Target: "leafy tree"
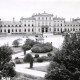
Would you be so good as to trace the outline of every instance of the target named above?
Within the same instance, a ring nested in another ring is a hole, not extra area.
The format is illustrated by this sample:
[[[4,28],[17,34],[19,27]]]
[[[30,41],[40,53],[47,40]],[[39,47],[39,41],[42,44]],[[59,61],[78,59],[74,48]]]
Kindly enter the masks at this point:
[[[19,41],[18,40],[14,40],[12,44],[15,46],[13,47],[18,47],[19,45]]]
[[[12,49],[8,46],[4,45],[5,46],[1,46],[0,49],[0,67],[1,75],[4,77],[11,77],[15,76],[16,73],[13,66],[14,66],[13,63],[9,62],[11,61],[11,56],[13,53]]]
[[[27,50],[31,49],[31,46],[26,44],[25,43],[22,47],[23,51],[24,51],[24,55],[25,55]]]
[[[54,63],[49,65],[52,66],[48,68],[50,68],[48,71],[47,76],[46,74],[46,79],[51,80],[80,80],[80,36],[79,36],[75,33],[73,34],[69,34],[71,35],[67,34],[65,37],[65,38],[62,49],[60,51],[56,52],[54,57],[53,58],[53,62],[55,62],[59,65],[57,65],[56,64],[54,68]]]
[[[33,58],[31,54],[26,54],[24,58],[24,62],[29,62],[30,64],[30,68],[34,67],[33,66]]]

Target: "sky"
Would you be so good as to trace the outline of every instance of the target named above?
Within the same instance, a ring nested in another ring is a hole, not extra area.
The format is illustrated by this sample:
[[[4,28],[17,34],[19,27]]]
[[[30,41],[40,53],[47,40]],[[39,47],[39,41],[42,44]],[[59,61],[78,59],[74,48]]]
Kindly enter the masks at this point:
[[[76,18],[80,17],[80,0],[0,0],[0,18],[3,20],[10,20],[8,21],[13,20],[13,16],[17,22],[18,21],[19,21],[21,17],[26,17],[24,18],[29,17],[30,17],[34,14],[33,13],[37,14],[39,13],[43,13],[45,11],[46,13],[53,14],[55,16],[59,17],[63,18],[61,17],[65,18],[66,21],[69,21],[71,17],[72,18]]]

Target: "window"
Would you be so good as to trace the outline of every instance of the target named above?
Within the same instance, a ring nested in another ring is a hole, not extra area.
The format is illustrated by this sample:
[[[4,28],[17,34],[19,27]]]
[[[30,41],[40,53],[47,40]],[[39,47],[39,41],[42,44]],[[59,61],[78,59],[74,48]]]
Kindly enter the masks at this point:
[[[73,31],[75,31],[75,28],[73,28]]]
[[[66,27],[64,30],[65,31],[67,31]]]
[[[18,26],[21,27],[21,25]]]
[[[3,26],[1,25],[0,25],[1,28]]]
[[[6,29],[4,29],[4,32],[6,32]]]
[[[51,26],[51,23],[49,23],[49,26]]]
[[[54,28],[54,31],[56,31],[56,28]]]
[[[59,31],[59,28],[56,30]]]
[[[34,31],[32,28],[32,33]]]
[[[62,27],[62,24],[61,25]]]
[[[14,25],[11,26],[14,27]]]
[[[46,19],[47,21],[47,16]]]
[[[26,27],[26,24],[23,25]]]
[[[14,32],[13,28],[12,31],[13,32]]]
[[[21,32],[21,29],[19,29],[19,32]]]
[[[40,33],[40,28],[38,30]]]
[[[40,17],[37,18],[40,20]]]
[[[51,31],[51,27],[49,30]]]
[[[44,20],[43,16],[42,19],[43,20]]]
[[[7,26],[10,27],[10,25]]]
[[[17,32],[17,29],[14,31]]]
[[[30,32],[30,29],[28,29],[28,32]]]
[[[30,26],[30,24],[27,25]]]
[[[2,33],[2,28],[1,31]]]
[[[32,28],[34,26],[32,23]]]
[[[6,25],[3,26],[6,27]]]
[[[17,27],[17,25],[14,26]]]
[[[51,20],[51,16],[49,19]]]
[[[26,29],[24,29],[24,32],[26,32]]]

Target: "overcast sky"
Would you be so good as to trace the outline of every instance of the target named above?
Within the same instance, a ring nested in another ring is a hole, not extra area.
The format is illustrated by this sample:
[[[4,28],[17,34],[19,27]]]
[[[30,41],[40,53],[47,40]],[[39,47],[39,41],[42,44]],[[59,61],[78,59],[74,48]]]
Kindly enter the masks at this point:
[[[75,18],[80,17],[80,1],[78,0],[0,0],[0,18],[3,20],[12,20],[13,17],[15,17],[15,20],[18,20],[22,17],[31,17],[33,13],[43,13],[45,11],[46,13],[50,13],[54,15],[55,16],[57,15],[59,17],[63,17],[67,20],[70,20],[70,18]]]

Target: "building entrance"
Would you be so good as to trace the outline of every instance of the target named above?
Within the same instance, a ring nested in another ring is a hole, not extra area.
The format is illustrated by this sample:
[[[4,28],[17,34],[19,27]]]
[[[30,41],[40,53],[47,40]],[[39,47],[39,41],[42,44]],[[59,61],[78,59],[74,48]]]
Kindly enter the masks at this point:
[[[42,28],[42,33],[47,32],[48,32],[48,28]]]

